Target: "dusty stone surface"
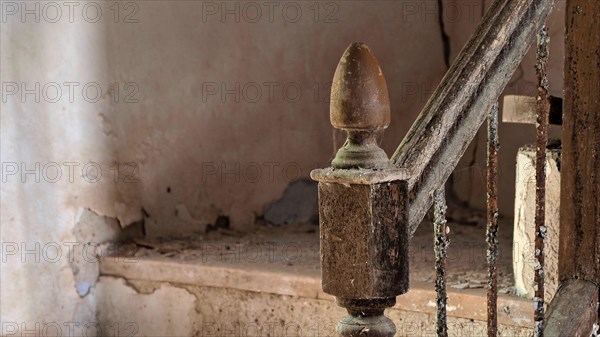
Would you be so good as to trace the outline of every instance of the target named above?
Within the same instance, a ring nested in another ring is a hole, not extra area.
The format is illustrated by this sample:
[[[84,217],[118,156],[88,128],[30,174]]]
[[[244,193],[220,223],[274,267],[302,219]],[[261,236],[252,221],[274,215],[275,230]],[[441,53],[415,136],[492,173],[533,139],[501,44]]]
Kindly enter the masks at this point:
[[[448,247],[446,267],[447,273],[446,277],[448,287],[456,289],[463,289],[482,288],[487,279],[486,262],[485,224],[481,223],[477,225],[448,222],[447,226],[450,230],[448,236],[450,243]],[[414,280],[433,284],[435,280],[435,272],[433,268],[435,261],[433,249],[433,227],[430,220],[426,218],[416,231],[410,243],[410,273],[411,281]],[[500,217],[498,221],[500,229],[498,233],[499,247],[498,263],[499,283],[499,289],[506,293],[512,292],[513,281],[512,260],[512,231],[504,229],[512,224],[512,218],[506,217]]]
[[[158,282],[138,281],[133,284],[112,277],[102,276],[100,282],[101,299],[98,303],[99,309],[99,326],[110,333],[115,326],[125,327],[129,329],[138,328],[137,335],[150,336],[298,336],[306,337],[325,336],[335,336],[335,325],[346,314],[344,309],[337,306],[331,299],[318,299],[243,290],[214,287],[202,287]],[[396,337],[407,336],[425,336],[435,332],[435,317],[433,312],[420,312],[394,308],[387,310],[386,314],[393,320],[397,327]],[[480,336],[485,333],[486,322],[450,316],[448,322],[450,336]],[[521,326],[500,325],[499,336],[526,336],[531,334],[531,329]],[[166,324],[157,327],[154,323],[144,325],[136,322],[147,322],[147,317],[160,317]]]
[[[534,294],[535,240],[535,149],[531,147],[525,147],[520,149],[517,155],[517,173],[515,203],[514,236],[513,250],[514,254],[513,263],[516,293],[527,298],[533,298]],[[545,252],[544,282],[545,302],[549,303],[556,291],[559,283],[558,274],[558,258],[560,207],[560,149],[551,149],[547,152],[546,167],[546,194],[545,225],[547,229],[546,233]]]
[[[197,262],[209,266],[227,266],[234,265],[239,269],[261,271],[278,271],[297,272],[313,276],[320,276],[319,256],[319,227],[314,225],[295,225],[286,227],[261,226],[253,233],[245,233],[232,230],[221,229],[190,238],[135,239],[133,244],[120,244],[120,248],[134,260],[149,258],[153,260],[167,259],[192,263]],[[480,288],[486,279],[486,258],[485,225],[474,226],[449,222],[447,226],[450,228],[447,267],[448,272],[447,281],[450,287],[466,283],[470,284],[466,288]],[[409,253],[410,282],[420,282],[433,284],[435,277],[433,243],[433,229],[427,218],[419,227],[410,241]],[[499,290],[512,287],[514,280],[512,262],[512,230],[501,230],[513,225],[513,218],[500,217],[498,270],[499,268]],[[106,261],[124,262],[119,259],[108,257]],[[136,268],[135,262],[129,268]]]
[[[128,257],[118,256],[105,257],[102,261],[100,283],[105,279],[125,278],[118,286],[131,288],[137,293],[150,296],[162,287],[183,287],[198,298],[193,315],[197,315],[195,329],[231,329],[255,328],[252,322],[260,322],[260,327],[277,321],[280,328],[296,329],[297,323],[306,331],[318,325],[329,330],[344,315],[344,311],[333,304],[333,297],[322,292],[319,263],[318,236],[315,226],[265,227],[252,234],[244,234],[229,230],[214,231],[193,240],[139,240],[131,247],[127,246]],[[472,336],[485,326],[485,257],[484,228],[450,223],[450,241],[448,267],[448,285],[467,283],[464,289],[449,287],[448,313],[451,331],[463,333],[473,330]],[[416,232],[411,247],[411,290],[398,298],[396,306],[388,312],[398,325],[399,336],[427,333],[433,327],[435,307],[432,228],[424,223]],[[532,311],[530,302],[509,294],[499,295],[499,321],[503,335],[525,335],[530,331]],[[501,252],[499,262],[501,287],[510,285],[512,280],[510,256],[511,233],[501,232],[500,239]],[[125,307],[111,310],[125,310],[122,317],[128,317],[127,301],[123,300]],[[107,289],[106,296],[113,296]],[[152,315],[150,308],[146,315]]]
[[[195,314],[196,298],[185,289],[172,286],[167,284],[139,285],[141,289],[153,286],[152,290],[138,291],[130,285],[126,284],[124,280],[107,277],[102,277],[97,287],[98,296],[97,301],[97,320],[102,336],[194,336],[194,326],[197,318]]]
[[[345,311],[330,300],[320,300],[266,293],[242,291],[235,289],[200,287],[154,282],[137,282],[135,288],[123,280],[110,277],[101,277],[101,286],[98,290],[102,292],[102,298],[98,303],[99,321],[104,330],[109,331],[111,326],[131,326],[138,329],[136,335],[143,336],[334,336],[335,325]],[[146,324],[148,317],[156,317],[155,323]]]

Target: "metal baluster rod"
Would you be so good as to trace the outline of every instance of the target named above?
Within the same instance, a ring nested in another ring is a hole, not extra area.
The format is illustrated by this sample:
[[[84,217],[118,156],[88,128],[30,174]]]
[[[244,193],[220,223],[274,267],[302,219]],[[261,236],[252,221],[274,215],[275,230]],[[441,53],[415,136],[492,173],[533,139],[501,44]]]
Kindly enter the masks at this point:
[[[446,218],[446,211],[447,209],[444,188],[443,186],[434,192],[434,246],[435,260],[436,280],[435,284],[437,312],[437,325],[436,332],[439,337],[448,337],[447,324],[447,317],[446,308],[447,304],[446,281],[446,269],[447,250],[449,242],[447,238],[448,230]]]
[[[536,134],[536,197],[535,226],[535,251],[534,256],[535,260],[534,277],[534,337],[543,337],[544,307],[544,255],[546,231],[545,220],[545,212],[546,148],[548,140],[548,119],[550,108],[548,90],[547,69],[549,37],[545,26],[543,26],[538,35],[537,42],[537,51],[536,72],[538,84],[537,93],[537,111]]]
[[[497,222],[498,216],[498,154],[499,147],[498,126],[498,103],[494,103],[488,113],[487,164],[487,222],[486,231],[487,253],[488,277],[487,308],[488,319],[487,322],[487,331],[489,337],[497,336],[497,298],[498,276],[497,264],[498,250],[498,237],[497,239],[498,226]]]

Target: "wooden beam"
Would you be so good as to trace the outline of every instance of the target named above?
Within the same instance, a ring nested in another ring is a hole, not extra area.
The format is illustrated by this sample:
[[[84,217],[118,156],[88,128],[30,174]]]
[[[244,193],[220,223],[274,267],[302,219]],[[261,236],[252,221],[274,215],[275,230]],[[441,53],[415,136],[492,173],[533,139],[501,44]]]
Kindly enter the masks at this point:
[[[598,288],[594,283],[587,281],[571,279],[566,281],[559,289],[548,309],[547,316],[544,326],[544,336],[558,336],[589,337],[591,333],[593,325],[597,320],[597,308]]]
[[[598,169],[600,165],[600,27],[597,23],[600,19],[600,1],[580,0],[567,0],[566,17],[564,96],[562,137],[560,225],[558,274],[561,281],[561,287],[549,307],[544,333],[549,336],[590,336],[593,324],[598,322],[598,310],[600,274],[600,173]]]
[[[442,80],[390,160],[398,167],[410,170],[411,175],[408,181],[411,200],[409,207],[409,233],[413,233],[433,203],[433,193],[443,185],[474,138],[492,105],[498,102],[498,98],[534,40],[536,34],[544,23],[554,4],[554,0],[496,0],[492,4],[482,21]]]
[[[580,0],[567,0],[566,25],[563,123],[562,138],[560,225],[559,262],[559,276],[561,280],[576,278],[590,281],[598,284],[600,276],[600,100],[600,24],[600,1]]]

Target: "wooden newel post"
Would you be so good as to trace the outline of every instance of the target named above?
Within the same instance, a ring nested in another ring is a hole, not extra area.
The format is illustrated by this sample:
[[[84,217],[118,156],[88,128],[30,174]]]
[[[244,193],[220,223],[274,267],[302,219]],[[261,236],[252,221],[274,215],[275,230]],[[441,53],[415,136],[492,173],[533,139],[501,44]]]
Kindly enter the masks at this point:
[[[395,304],[396,296],[408,291],[408,207],[406,172],[391,165],[386,154],[376,143],[376,133],[386,128],[390,122],[390,108],[386,82],[378,63],[365,44],[353,43],[344,53],[336,69],[331,97],[330,115],[332,126],[348,131],[348,140],[338,152],[330,168],[313,170],[310,177],[319,182],[319,204],[322,284],[324,292],[336,296],[338,305],[347,309],[349,315],[339,322],[338,331],[341,336],[392,337],[395,333],[395,327],[392,321],[384,315],[384,310]]]

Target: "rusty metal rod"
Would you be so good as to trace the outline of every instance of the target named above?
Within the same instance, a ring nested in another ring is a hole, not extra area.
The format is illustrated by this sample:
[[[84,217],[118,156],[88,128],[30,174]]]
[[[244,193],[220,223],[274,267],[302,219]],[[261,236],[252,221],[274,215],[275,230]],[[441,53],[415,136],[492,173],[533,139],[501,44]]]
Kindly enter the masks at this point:
[[[488,113],[487,164],[487,222],[486,231],[487,253],[488,277],[487,308],[487,331],[489,337],[493,337],[497,336],[497,308],[498,274],[497,266],[498,250],[498,240],[497,236],[498,228],[498,159],[499,141],[498,132],[498,103],[494,103]]]
[[[436,331],[438,337],[448,337],[447,324],[447,317],[446,308],[447,304],[446,281],[446,274],[445,270],[446,266],[447,252],[449,241],[447,238],[448,230],[446,218],[446,208],[447,210],[444,188],[443,186],[434,192],[434,248],[435,260],[436,280],[435,284],[437,312],[437,324]]]
[[[458,56],[400,145],[391,159],[396,166],[410,170],[411,176],[408,182],[411,198],[409,209],[409,233],[412,234],[432,204],[432,195],[447,179],[471,142],[485,119],[486,111],[496,101],[526,53],[554,4],[554,0],[496,0],[491,6],[479,27]]]
[[[535,251],[534,256],[535,260],[534,277],[534,337],[543,337],[544,305],[544,255],[546,231],[545,218],[546,149],[548,141],[548,121],[550,109],[549,101],[547,71],[549,37],[545,26],[543,26],[538,35],[537,40],[537,50],[536,73],[538,83],[537,96],[536,149],[536,186],[535,235]]]

